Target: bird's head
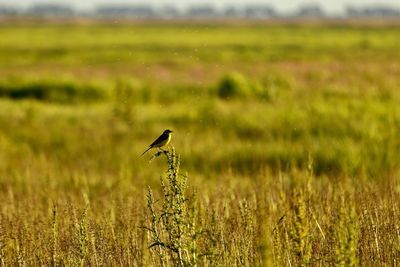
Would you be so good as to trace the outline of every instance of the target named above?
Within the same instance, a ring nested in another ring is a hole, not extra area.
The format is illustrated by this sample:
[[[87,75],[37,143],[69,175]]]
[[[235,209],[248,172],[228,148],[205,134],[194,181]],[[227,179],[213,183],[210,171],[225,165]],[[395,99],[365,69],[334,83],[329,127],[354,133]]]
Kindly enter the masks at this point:
[[[163,134],[169,134],[173,132],[174,131],[168,129],[164,131]]]

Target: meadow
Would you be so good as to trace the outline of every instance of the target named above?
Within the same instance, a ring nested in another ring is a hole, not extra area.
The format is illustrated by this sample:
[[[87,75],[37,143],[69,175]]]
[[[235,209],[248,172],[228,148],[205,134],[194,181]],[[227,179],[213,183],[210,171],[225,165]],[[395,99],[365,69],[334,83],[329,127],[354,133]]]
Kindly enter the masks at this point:
[[[400,255],[400,183],[400,107],[400,28],[398,24],[334,22],[329,23],[237,22],[153,22],[101,21],[52,22],[32,21],[0,21],[0,266],[337,266],[398,266]],[[161,132],[168,128],[175,131],[170,152],[152,158],[154,152],[139,156]]]

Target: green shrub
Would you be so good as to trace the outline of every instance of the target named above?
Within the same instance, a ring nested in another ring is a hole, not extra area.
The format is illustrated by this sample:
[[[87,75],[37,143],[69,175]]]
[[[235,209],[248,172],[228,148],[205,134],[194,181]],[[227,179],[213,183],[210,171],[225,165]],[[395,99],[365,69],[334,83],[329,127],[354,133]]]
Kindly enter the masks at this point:
[[[268,92],[261,83],[247,80],[244,76],[238,73],[230,73],[221,79],[217,87],[218,96],[222,99],[243,98],[258,97],[264,99],[269,99],[270,97]]]
[[[0,84],[0,97],[13,99],[17,100],[30,99],[49,102],[67,103],[86,102],[98,101],[106,98],[106,93],[103,88],[89,84],[81,84],[71,81],[50,81],[47,80],[43,81],[24,82],[14,83],[7,82],[9,83]]]

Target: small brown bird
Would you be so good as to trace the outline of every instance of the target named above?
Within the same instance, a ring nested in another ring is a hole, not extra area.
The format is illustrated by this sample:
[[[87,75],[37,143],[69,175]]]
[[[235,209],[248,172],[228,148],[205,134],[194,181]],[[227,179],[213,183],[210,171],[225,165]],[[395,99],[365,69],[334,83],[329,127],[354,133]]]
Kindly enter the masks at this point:
[[[142,157],[147,151],[148,151],[153,148],[160,148],[169,144],[171,140],[172,136],[172,131],[168,129],[167,129],[151,144],[150,145],[148,149],[141,154]]]

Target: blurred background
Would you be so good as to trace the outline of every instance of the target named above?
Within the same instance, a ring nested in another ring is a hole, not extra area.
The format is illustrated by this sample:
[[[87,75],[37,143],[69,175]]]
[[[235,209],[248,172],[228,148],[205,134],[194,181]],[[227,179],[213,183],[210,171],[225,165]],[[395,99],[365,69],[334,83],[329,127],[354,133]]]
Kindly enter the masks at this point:
[[[243,18],[254,19],[277,18],[297,18],[302,17],[333,18],[374,17],[400,17],[400,1],[393,0],[379,1],[369,0],[309,1],[296,0],[268,1],[255,0],[251,1],[225,0],[217,3],[210,1],[181,0],[171,1],[163,0],[141,1],[129,0],[113,1],[97,0],[83,1],[73,0],[69,1],[61,0],[54,1],[32,0],[21,0],[17,1],[3,0],[0,4],[0,15],[58,16],[111,17],[140,18],[154,19],[159,18],[205,18],[210,19]]]
[[[388,1],[282,1],[276,3],[265,1],[242,2],[236,1],[222,1],[217,4],[195,1],[154,1],[150,2],[126,1],[117,2],[101,1],[2,1],[0,5],[0,100],[4,109],[0,116],[8,127],[0,132],[10,147],[1,151],[7,160],[0,165],[6,173],[10,165],[37,159],[36,153],[42,154],[50,162],[60,167],[69,161],[74,170],[91,166],[97,171],[118,172],[123,162],[133,168],[143,163],[134,156],[166,128],[175,128],[177,136],[174,143],[185,158],[185,167],[202,177],[233,170],[242,173],[258,173],[262,170],[276,171],[282,168],[306,168],[310,157],[314,160],[316,174],[323,175],[393,172],[400,166],[396,159],[400,151],[389,147],[399,148],[397,114],[393,106],[398,96],[395,86],[398,80],[400,2]],[[150,170],[138,168],[131,175],[142,175]],[[11,152],[21,155],[12,161]],[[196,141],[198,131],[202,137],[201,142]],[[86,132],[86,143],[81,134]],[[75,158],[81,158],[78,166]]]

